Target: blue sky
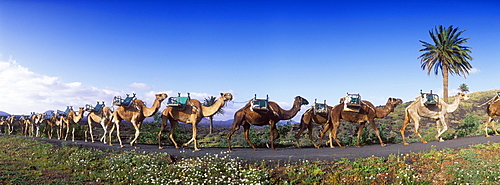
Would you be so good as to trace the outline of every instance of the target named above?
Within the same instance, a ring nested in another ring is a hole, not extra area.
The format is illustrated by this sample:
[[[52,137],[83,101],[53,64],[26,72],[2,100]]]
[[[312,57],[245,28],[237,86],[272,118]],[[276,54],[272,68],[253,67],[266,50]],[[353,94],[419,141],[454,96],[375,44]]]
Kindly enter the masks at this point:
[[[169,96],[190,92],[194,98],[201,99],[210,96],[217,96],[221,92],[231,92],[234,96],[234,103],[229,103],[226,108],[226,115],[214,117],[218,120],[231,119],[235,111],[256,94],[259,98],[267,95],[286,109],[290,108],[294,97],[300,95],[312,102],[316,99],[335,105],[346,93],[360,93],[363,98],[377,105],[385,104],[388,97],[402,98],[404,102],[413,100],[420,90],[442,92],[442,77],[430,75],[420,69],[420,40],[431,42],[428,31],[438,25],[448,26],[453,25],[465,31],[461,37],[470,38],[466,46],[472,47],[473,72],[466,78],[450,75],[450,95],[455,94],[460,83],[466,83],[472,92],[500,88],[492,79],[499,79],[500,59],[500,2],[495,1],[260,1],[17,1],[0,1],[0,93],[0,110],[13,114],[27,114],[32,111],[40,112],[51,109],[64,109],[68,104],[77,107],[105,100],[109,106],[114,95],[122,95],[134,92],[151,106],[155,93],[166,92]]]

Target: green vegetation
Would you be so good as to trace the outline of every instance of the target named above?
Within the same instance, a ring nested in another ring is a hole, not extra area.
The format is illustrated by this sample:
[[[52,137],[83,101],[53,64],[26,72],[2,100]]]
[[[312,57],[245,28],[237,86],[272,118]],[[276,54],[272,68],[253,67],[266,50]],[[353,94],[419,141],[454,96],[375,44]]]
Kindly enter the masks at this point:
[[[176,161],[167,154],[163,153],[148,153],[129,151],[129,152],[80,148],[67,143],[58,146],[23,137],[9,136],[0,136],[0,158],[0,184],[156,184],[332,184],[497,184],[500,180],[500,164],[499,157],[500,143],[486,143],[457,150],[449,149],[438,150],[434,149],[426,152],[392,155],[388,157],[374,157],[352,160],[342,159],[335,161],[310,161],[304,160],[296,162],[283,160],[277,161],[249,161],[231,158],[225,153],[194,158],[183,158]]]

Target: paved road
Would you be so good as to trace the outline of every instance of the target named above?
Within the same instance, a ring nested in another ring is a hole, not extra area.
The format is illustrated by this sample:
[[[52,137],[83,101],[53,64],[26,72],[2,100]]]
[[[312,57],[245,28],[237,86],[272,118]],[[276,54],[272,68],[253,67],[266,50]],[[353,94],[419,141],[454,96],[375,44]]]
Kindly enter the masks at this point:
[[[482,143],[495,142],[500,142],[500,136],[485,137],[483,136],[477,136],[475,137],[460,138],[441,142],[428,142],[427,144],[419,143],[411,143],[410,145],[396,144],[389,144],[385,147],[377,145],[364,146],[360,148],[352,147],[346,147],[345,149],[335,148],[324,148],[320,149],[312,148],[305,148],[299,149],[294,147],[286,148],[277,148],[277,150],[273,150],[266,148],[260,148],[256,151],[250,148],[233,148],[233,151],[229,153],[230,156],[244,159],[255,160],[286,160],[295,161],[303,159],[310,160],[332,160],[344,158],[352,159],[376,156],[386,157],[392,154],[400,154],[423,151],[432,149],[453,148],[454,149]],[[190,147],[180,149],[176,149],[172,146],[164,146],[164,149],[159,150],[156,145],[146,145],[140,144],[141,149],[135,149],[128,144],[123,148],[118,147],[116,143],[114,147],[98,142],[94,143],[86,142],[79,140],[74,142],[68,141],[60,141],[56,139],[38,138],[33,138],[51,143],[61,143],[65,142],[86,147],[95,147],[104,149],[131,150],[151,152],[165,152],[176,157],[190,157],[203,156],[207,154],[219,154],[222,152],[228,152],[227,148],[214,147],[208,148],[199,148],[202,150],[196,152]]]

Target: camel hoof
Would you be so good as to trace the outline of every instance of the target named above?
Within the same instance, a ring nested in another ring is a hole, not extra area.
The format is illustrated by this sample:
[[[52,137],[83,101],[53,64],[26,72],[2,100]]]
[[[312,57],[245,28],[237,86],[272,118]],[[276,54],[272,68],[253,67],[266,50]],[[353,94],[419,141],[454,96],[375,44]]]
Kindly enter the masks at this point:
[[[404,145],[409,145],[409,143],[404,143]]]
[[[181,146],[186,147],[190,144],[186,143]]]
[[[133,147],[136,149],[140,149],[141,148],[137,146]]]
[[[163,147],[159,146],[158,149],[163,149]]]
[[[194,149],[194,151],[201,151],[201,149]]]
[[[382,147],[388,146],[385,144],[381,144]]]
[[[362,147],[357,145],[356,148],[360,148]]]
[[[175,147],[176,149],[180,149],[180,147],[176,146]]]
[[[444,142],[446,140],[440,139],[439,138],[439,142]]]
[[[114,146],[114,145],[110,143],[109,146]]]
[[[95,141],[92,141],[92,143],[95,143]]]
[[[124,145],[120,145],[120,148],[124,148],[125,146]]]
[[[500,135],[500,134],[496,133],[495,135],[497,136]]]
[[[333,146],[329,147],[332,148],[336,148]]]
[[[340,146],[340,148],[345,149],[345,147],[344,146]]]
[[[485,135],[485,137],[490,137],[490,135]]]
[[[255,151],[259,150],[257,148],[253,148],[254,152]]]

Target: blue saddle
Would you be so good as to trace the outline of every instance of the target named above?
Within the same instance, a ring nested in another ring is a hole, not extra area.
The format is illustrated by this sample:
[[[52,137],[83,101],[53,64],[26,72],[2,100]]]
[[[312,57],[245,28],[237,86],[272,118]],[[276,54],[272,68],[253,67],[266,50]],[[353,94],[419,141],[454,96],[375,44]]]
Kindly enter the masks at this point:
[[[256,94],[253,99],[251,101],[251,110],[256,111],[269,111],[269,106],[268,108],[269,103],[269,99],[268,95],[266,95],[266,99],[257,99]]]
[[[326,103],[326,100],[324,100],[324,103],[317,103],[315,98],[314,106],[313,104],[314,114],[327,114],[328,112],[328,107]]]
[[[129,94],[126,95],[128,96],[124,99],[121,98],[121,96],[115,96],[113,100],[113,105],[129,107],[136,98],[136,94],[134,93],[133,92],[133,96],[129,96]]]

